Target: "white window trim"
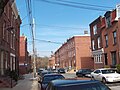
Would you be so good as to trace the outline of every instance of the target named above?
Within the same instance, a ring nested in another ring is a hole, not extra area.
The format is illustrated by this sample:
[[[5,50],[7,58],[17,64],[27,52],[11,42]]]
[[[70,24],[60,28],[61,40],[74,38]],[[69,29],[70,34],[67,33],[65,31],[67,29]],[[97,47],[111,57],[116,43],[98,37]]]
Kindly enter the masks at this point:
[[[93,31],[94,35],[97,34],[97,25],[94,25],[93,27]]]
[[[100,48],[100,37],[98,37],[98,48]]]
[[[102,58],[101,60],[102,56],[101,54],[99,55],[94,55],[94,63],[102,63]]]
[[[93,39],[92,42],[92,49],[95,50],[95,43]]]

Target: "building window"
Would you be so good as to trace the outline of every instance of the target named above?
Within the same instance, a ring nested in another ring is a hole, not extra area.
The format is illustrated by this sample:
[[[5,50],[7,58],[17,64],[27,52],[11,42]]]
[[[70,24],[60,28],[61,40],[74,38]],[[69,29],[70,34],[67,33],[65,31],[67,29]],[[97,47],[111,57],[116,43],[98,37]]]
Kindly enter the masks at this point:
[[[13,70],[15,70],[15,57],[13,57]]]
[[[10,41],[12,50],[13,48],[14,50],[14,34],[12,30],[11,32],[11,33],[10,37],[11,35],[10,39],[12,39]]]
[[[108,47],[108,35],[105,35],[105,41],[106,45],[104,46]]]
[[[117,43],[116,36],[116,31],[114,31],[113,34],[113,44],[116,44]]]
[[[8,67],[8,52],[6,52],[5,55],[5,69],[9,68]]]
[[[6,37],[8,43],[9,41],[9,32],[10,31],[6,30]]]
[[[4,20],[3,27],[3,40],[5,37],[5,32],[6,22]]]
[[[112,52],[111,51],[112,62],[112,66],[115,66],[117,64],[116,55],[116,51]]]
[[[101,61],[102,55],[100,54],[96,55],[94,55],[94,62],[97,63],[102,63],[102,59]]]
[[[106,17],[106,26],[109,27],[111,26],[111,20],[110,16],[108,17]]]
[[[12,31],[11,33],[10,37],[11,35],[10,40],[10,45],[12,49]]]
[[[98,48],[100,48],[100,37],[98,37]]]
[[[97,34],[97,25],[94,25],[93,28],[94,35]]]
[[[15,33],[13,36],[13,49],[15,49]]]
[[[13,61],[13,57],[11,55],[10,58],[10,68],[12,72],[13,68],[13,64],[12,66]]]
[[[14,26],[15,22],[14,24],[14,16],[15,16],[13,11],[12,10],[11,21],[11,26]]]
[[[93,39],[92,42],[92,49],[95,50],[95,44]]]

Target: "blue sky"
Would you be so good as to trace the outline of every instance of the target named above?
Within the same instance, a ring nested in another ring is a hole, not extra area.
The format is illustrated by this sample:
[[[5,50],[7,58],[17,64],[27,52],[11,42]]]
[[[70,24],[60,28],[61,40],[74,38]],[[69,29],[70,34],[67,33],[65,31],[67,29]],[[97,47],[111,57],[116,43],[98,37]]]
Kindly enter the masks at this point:
[[[40,0],[32,0],[32,10],[33,16],[35,19],[35,38],[38,39],[39,39],[39,41],[35,41],[35,45],[37,52],[38,55],[41,56],[50,56],[52,50],[54,53],[62,44],[62,43],[66,42],[67,39],[75,35],[83,35],[84,31],[84,30],[88,30],[89,33],[89,24],[94,20],[101,15],[103,16],[106,11],[91,10],[79,8],[70,7],[61,5],[57,5],[44,2],[43,2]],[[17,7],[19,11],[20,16],[22,20],[21,31],[21,36],[23,32],[26,37],[27,35],[28,41],[28,50],[31,54],[32,52],[32,43],[31,32],[29,26],[26,7],[26,0],[16,0]],[[111,7],[112,8],[101,8],[107,10],[111,10],[115,8],[116,6],[116,4],[120,3],[120,1],[118,0],[66,0],[64,1],[69,1],[86,4],[106,6]],[[91,7],[89,7],[89,5],[85,6],[84,7],[91,9]],[[54,2],[56,1],[57,3],[57,0],[47,0],[50,1]],[[57,43],[51,43],[46,41],[50,41],[55,42]],[[81,6],[83,7],[83,5],[78,5]],[[99,7],[95,7],[96,9]],[[101,9],[100,7],[99,9]]]

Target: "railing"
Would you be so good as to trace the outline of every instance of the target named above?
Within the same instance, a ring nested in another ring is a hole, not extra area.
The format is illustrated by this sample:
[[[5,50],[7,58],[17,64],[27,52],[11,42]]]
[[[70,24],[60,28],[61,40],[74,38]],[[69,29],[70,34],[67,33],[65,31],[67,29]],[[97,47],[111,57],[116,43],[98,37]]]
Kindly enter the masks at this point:
[[[0,79],[4,81],[8,81],[6,82],[9,83],[11,88],[13,87],[15,80],[17,83],[18,77],[18,75],[16,71],[12,71],[9,69],[0,69]]]

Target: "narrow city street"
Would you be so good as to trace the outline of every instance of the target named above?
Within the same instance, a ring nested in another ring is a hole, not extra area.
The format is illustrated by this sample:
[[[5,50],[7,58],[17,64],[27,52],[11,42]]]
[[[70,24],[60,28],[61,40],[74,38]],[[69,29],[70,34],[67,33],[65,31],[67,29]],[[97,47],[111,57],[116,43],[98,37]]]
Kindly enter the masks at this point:
[[[11,88],[0,88],[0,90],[41,90],[38,84],[38,81],[37,80],[33,80],[32,77],[33,77],[32,74],[28,74],[24,75],[25,79],[21,80],[19,80],[17,85],[15,87]],[[86,80],[90,80],[90,78],[78,77],[77,78],[75,73],[64,73],[66,74],[61,74],[64,75],[66,79],[73,79]],[[111,83],[105,84],[111,88],[111,90],[119,90],[120,86],[120,82],[116,83]]]

